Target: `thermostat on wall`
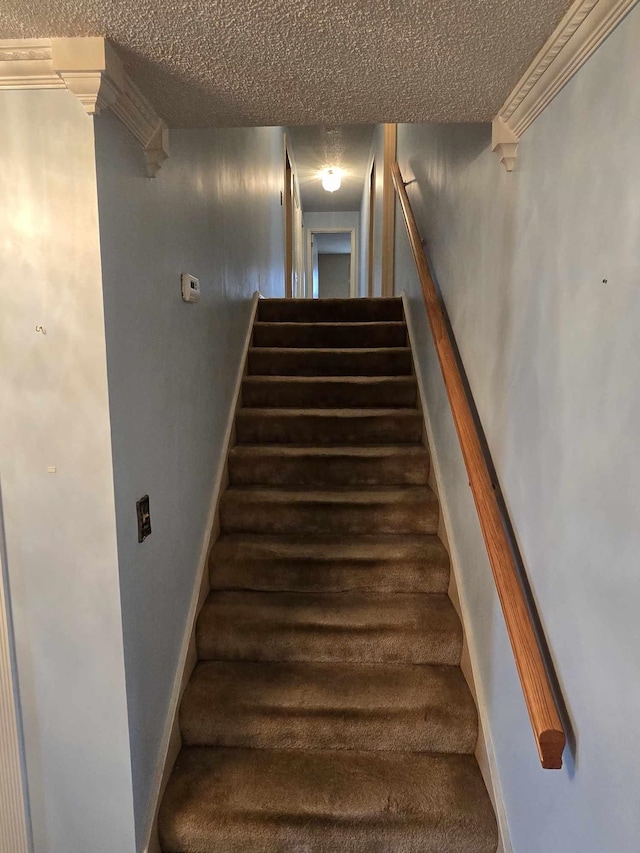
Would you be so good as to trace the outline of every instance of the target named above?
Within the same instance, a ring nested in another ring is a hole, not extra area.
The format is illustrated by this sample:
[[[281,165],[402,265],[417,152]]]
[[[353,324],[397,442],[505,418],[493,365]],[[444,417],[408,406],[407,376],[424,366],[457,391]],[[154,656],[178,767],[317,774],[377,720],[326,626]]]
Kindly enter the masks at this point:
[[[195,303],[199,301],[200,289],[199,279],[189,274],[183,273],[181,277],[182,287],[182,297],[185,302]]]

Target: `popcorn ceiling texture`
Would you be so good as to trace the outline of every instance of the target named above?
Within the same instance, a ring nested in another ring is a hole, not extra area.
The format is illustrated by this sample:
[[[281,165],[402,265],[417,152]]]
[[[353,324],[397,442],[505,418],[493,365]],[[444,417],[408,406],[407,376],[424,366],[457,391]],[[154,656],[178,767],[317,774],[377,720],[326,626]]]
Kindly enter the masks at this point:
[[[347,0],[288,0],[172,0],[2,0],[0,7],[0,38],[106,35],[119,48],[129,72],[172,127],[288,125],[360,122],[462,122],[491,120],[521,74],[569,6],[569,0]]]

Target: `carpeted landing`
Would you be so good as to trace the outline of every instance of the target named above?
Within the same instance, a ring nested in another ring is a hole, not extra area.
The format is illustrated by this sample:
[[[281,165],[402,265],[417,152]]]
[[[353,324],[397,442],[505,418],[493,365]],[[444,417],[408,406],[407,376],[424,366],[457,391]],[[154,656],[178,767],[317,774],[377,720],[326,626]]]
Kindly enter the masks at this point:
[[[160,807],[159,830],[163,853],[496,853],[497,824],[474,754],[478,732],[476,708],[460,669],[462,627],[447,595],[450,563],[438,536],[439,503],[427,484],[429,464],[401,300],[394,299],[356,300],[260,300],[236,424],[237,444],[228,455],[229,485],[220,502],[221,535],[210,553],[211,591],[199,615],[196,632],[198,660],[180,705],[180,724],[183,746]]]

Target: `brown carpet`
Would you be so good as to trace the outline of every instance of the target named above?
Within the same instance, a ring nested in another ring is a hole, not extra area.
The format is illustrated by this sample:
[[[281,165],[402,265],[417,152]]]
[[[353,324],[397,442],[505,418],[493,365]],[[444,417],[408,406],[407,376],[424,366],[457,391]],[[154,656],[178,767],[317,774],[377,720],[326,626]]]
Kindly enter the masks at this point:
[[[496,853],[497,829],[491,805],[473,754],[478,734],[476,709],[459,667],[462,644],[462,628],[448,596],[449,558],[437,536],[439,507],[428,485],[429,457],[421,441],[423,427],[400,299],[352,300],[261,300],[236,425],[237,443],[229,455],[229,485],[220,502],[221,535],[210,552],[211,591],[199,616],[196,633],[198,661],[182,700],[179,717],[183,746],[160,808],[159,827],[163,853]]]

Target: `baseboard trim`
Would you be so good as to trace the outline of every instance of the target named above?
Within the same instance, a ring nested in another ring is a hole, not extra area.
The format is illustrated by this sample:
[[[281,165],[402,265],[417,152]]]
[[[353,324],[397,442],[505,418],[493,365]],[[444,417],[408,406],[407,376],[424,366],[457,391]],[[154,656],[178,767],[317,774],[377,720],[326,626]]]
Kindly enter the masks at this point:
[[[198,571],[183,637],[157,763],[149,806],[145,822],[143,853],[161,853],[157,833],[157,820],[160,803],[170,774],[181,745],[178,723],[178,714],[181,697],[195,663],[195,630],[198,613],[209,591],[208,570],[209,551],[219,535],[218,510],[220,499],[228,481],[227,462],[229,451],[233,443],[236,412],[240,405],[242,383],[246,370],[247,361],[260,294],[257,290],[253,296],[252,305],[227,423],[217,475],[214,483],[208,520],[203,539]]]
[[[417,349],[409,300],[405,290],[402,294],[404,312],[412,355],[427,439],[430,459],[430,478],[433,482],[439,501],[441,516],[439,534],[449,553],[451,566],[451,581],[450,594],[464,626],[469,623],[469,605],[460,581],[459,556],[453,531],[439,457],[434,439],[422,374],[417,368],[415,356]],[[468,660],[463,662],[462,668],[475,699],[479,717],[479,739],[476,757],[496,813],[500,839],[497,853],[512,853],[510,834],[488,717],[488,708],[482,682],[476,675],[479,670],[477,651],[464,630],[464,651]]]

